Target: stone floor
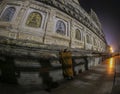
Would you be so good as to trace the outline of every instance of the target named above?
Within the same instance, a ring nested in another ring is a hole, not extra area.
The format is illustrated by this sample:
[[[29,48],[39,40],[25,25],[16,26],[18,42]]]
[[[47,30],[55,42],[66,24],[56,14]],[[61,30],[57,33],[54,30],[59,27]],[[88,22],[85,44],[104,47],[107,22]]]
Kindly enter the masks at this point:
[[[120,94],[120,65],[119,61],[120,57],[116,57],[118,58],[109,59],[104,62],[100,64],[95,67],[90,68],[89,70],[82,73],[77,76],[72,80],[65,80],[62,82],[60,82],[58,87],[56,88],[51,89],[51,91],[50,92],[43,90],[44,89],[38,86],[33,86],[27,87],[12,85],[4,84],[0,84],[0,94]],[[116,69],[116,74],[114,78],[115,71]],[[115,65],[115,61],[117,62]],[[115,77],[115,82],[114,80]]]

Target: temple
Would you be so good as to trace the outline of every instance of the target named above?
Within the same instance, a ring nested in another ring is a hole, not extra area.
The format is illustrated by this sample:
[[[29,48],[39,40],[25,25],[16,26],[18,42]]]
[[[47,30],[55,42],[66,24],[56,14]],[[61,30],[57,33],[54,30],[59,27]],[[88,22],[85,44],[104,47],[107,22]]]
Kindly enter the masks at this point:
[[[18,74],[13,76],[19,84],[24,84],[26,85],[31,83],[34,84],[39,84],[43,83],[44,75],[43,77],[42,72],[47,71],[48,71],[47,76],[52,77],[52,81],[57,81],[63,79],[62,72],[61,64],[59,62],[59,53],[61,50],[68,49],[72,52],[73,61],[74,65],[74,71],[76,75],[80,73],[80,71],[86,71],[85,62],[87,62],[87,67],[89,68],[98,64],[102,59],[101,54],[105,54],[107,51],[107,44],[104,33],[103,33],[101,25],[96,13],[91,9],[89,14],[82,8],[78,0],[3,0],[0,4],[0,60],[2,63],[1,65],[7,67],[3,64],[7,64],[11,67],[8,69],[14,69],[14,73]],[[44,63],[39,59],[44,59],[43,58],[49,61]],[[1,71],[3,71],[2,69],[1,67]]]

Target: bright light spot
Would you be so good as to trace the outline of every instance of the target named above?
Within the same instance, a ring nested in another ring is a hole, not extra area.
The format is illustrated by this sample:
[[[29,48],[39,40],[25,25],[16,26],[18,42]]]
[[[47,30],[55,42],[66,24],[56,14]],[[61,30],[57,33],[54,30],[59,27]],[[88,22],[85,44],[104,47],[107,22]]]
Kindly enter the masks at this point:
[[[113,53],[114,52],[112,47],[110,47],[110,52]]]
[[[113,58],[110,59],[109,68],[113,68]]]
[[[108,74],[112,74],[113,72],[114,67],[113,69],[114,65],[113,58],[110,58],[109,61],[108,65],[109,64],[107,71],[108,69]]]

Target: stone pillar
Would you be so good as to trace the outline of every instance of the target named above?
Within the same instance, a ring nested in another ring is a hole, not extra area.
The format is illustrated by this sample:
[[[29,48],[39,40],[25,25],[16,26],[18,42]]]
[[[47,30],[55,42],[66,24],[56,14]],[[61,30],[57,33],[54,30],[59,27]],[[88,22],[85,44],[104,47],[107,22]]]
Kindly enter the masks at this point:
[[[6,56],[5,59],[5,61],[1,62],[1,81],[5,83],[17,84],[17,81],[15,73],[15,67],[14,58],[9,56]]]
[[[52,77],[50,77],[49,72],[50,72],[49,68],[51,68],[51,64],[49,59],[45,58],[41,58],[40,57],[39,62],[43,70],[40,72],[40,76],[41,76],[43,80],[43,84],[44,84],[46,89],[50,90],[52,87],[51,88],[53,81]]]
[[[85,70],[88,70],[88,61],[87,57],[84,57],[85,63],[84,68],[85,66]]]

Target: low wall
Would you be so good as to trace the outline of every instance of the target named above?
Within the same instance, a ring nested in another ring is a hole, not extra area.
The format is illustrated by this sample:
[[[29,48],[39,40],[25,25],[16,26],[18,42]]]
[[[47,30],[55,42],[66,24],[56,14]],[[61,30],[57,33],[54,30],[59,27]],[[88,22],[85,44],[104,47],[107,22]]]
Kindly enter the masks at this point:
[[[56,57],[55,61],[54,59],[33,59],[35,60],[28,58],[23,59],[15,58],[8,57],[3,60],[0,60],[1,61],[0,64],[0,72],[1,78],[0,76],[1,81],[5,82],[5,81],[9,83],[18,83],[20,85],[40,85],[45,84],[50,82],[51,83],[58,82],[64,79],[62,67],[62,65]],[[73,57],[73,67],[74,75],[78,75],[82,72],[89,69],[90,67],[95,66],[100,63],[101,58],[99,57],[91,57],[77,58]],[[5,77],[1,77],[3,76],[2,73],[3,73]],[[87,65],[87,69],[86,67]],[[12,81],[13,80],[15,81]]]

